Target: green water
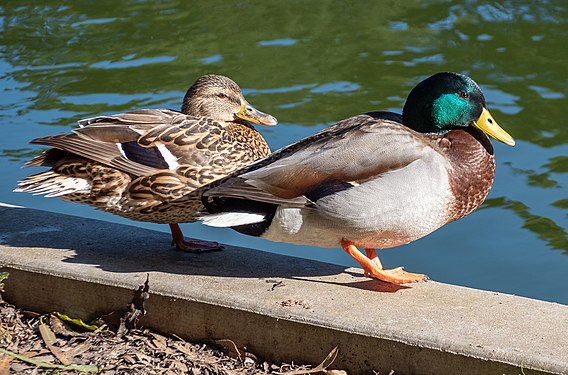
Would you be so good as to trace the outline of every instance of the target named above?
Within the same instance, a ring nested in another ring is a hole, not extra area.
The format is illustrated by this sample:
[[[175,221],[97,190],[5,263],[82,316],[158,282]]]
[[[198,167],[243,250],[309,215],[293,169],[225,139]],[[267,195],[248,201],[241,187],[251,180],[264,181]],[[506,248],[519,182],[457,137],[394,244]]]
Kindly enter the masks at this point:
[[[184,91],[200,74],[224,73],[240,84],[252,105],[279,118],[278,127],[260,129],[274,150],[344,118],[369,110],[401,110],[408,91],[421,79],[441,70],[467,73],[481,85],[494,118],[518,141],[514,149],[494,142],[498,164],[496,179],[489,198],[481,210],[410,245],[385,251],[381,257],[387,267],[403,265],[410,271],[425,273],[438,281],[515,294],[568,304],[568,235],[568,134],[566,124],[568,81],[568,4],[565,0],[530,2],[433,1],[321,2],[289,1],[194,2],[178,1],[145,2],[139,1],[58,2],[9,1],[0,6],[0,171],[0,201],[54,211],[168,231],[165,226],[132,222],[76,204],[11,192],[19,178],[38,170],[20,169],[23,162],[40,150],[26,143],[31,138],[69,131],[79,118],[140,108],[157,107],[179,108]],[[183,229],[193,236],[350,266],[356,263],[342,251],[272,243],[224,230],[184,224]]]

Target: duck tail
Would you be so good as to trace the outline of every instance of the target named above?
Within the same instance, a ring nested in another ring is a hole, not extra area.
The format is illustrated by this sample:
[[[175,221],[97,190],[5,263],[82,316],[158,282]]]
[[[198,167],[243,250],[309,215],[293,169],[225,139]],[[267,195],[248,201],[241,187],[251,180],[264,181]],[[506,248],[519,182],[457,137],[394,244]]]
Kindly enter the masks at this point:
[[[60,197],[74,193],[87,192],[90,190],[91,186],[90,182],[83,178],[59,174],[51,170],[29,176],[19,182],[17,187],[13,192],[24,192],[31,193],[34,195],[43,195],[46,197]]]
[[[54,148],[50,148],[42,152],[31,160],[25,163],[25,166],[44,166],[53,167],[57,161],[63,160],[71,154],[67,152],[59,149]]]
[[[253,224],[258,223],[264,221],[266,216],[262,214],[239,212],[223,212],[219,213],[206,215],[198,219],[204,224],[208,226],[217,227],[233,227],[237,226]]]

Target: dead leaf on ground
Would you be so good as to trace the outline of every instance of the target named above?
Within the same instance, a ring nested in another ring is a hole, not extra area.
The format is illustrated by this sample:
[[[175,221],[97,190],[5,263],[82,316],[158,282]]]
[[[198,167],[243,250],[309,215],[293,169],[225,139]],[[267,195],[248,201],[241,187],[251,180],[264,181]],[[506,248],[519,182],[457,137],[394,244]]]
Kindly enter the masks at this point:
[[[6,355],[0,355],[0,375],[10,375],[10,364],[13,359],[14,358]]]
[[[244,357],[245,357],[245,352],[240,350],[237,346],[235,342],[229,339],[220,339],[215,341],[216,344],[221,346],[228,351],[228,355],[232,357],[237,359],[242,362]]]
[[[91,347],[91,339],[88,339],[88,340],[81,344],[68,348],[63,349],[66,354],[70,357],[75,357],[80,355],[84,353],[90,349]]]
[[[331,372],[326,369],[334,362],[337,357],[339,351],[337,345],[326,357],[321,363],[312,369],[290,371],[285,373],[281,373],[281,375],[296,375],[313,374],[321,372],[326,373]],[[336,369],[331,371],[337,371]]]
[[[53,345],[56,341],[56,337],[52,330],[44,323],[42,321],[39,326],[39,331],[44,342],[48,347]]]
[[[58,373],[65,375],[88,371],[109,375],[117,373],[178,374],[201,374],[205,375],[222,374],[279,374],[308,367],[295,365],[278,365],[260,361],[253,355],[229,340],[225,342],[234,353],[234,357],[229,357],[222,351],[204,344],[187,342],[173,334],[160,334],[147,329],[128,328],[127,336],[118,336],[108,329],[108,325],[102,325],[93,332],[75,332],[71,334],[55,322],[63,323],[57,317],[47,314],[28,313],[24,318],[21,310],[5,302],[0,302],[0,375],[7,370],[12,374]],[[148,297],[149,282],[147,277],[146,283],[139,288],[131,303],[134,307],[128,311],[138,311],[138,316],[142,316],[145,310],[142,304]],[[58,354],[76,363],[86,363],[86,365],[62,365],[53,352],[59,350]],[[113,314],[118,319],[125,311]]]
[[[62,350],[54,345],[56,343],[57,339],[53,332],[45,323],[41,322],[39,326],[39,331],[43,340],[47,347],[56,358],[64,365],[69,365],[73,362],[65,355]]]
[[[97,372],[100,370],[98,366],[94,365],[60,365],[42,361],[36,358],[31,358],[0,348],[0,352],[8,355],[25,362],[30,363],[36,366],[44,368],[55,369],[70,370],[84,372]]]

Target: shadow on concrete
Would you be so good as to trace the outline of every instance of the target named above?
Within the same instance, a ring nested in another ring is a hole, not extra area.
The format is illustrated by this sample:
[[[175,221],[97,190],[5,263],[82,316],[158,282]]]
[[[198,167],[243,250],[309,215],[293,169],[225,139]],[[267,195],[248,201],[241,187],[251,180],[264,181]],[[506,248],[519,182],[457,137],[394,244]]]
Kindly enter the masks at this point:
[[[29,209],[0,207],[0,244],[21,248],[24,258],[30,252],[29,256],[33,256],[34,248],[49,248],[63,251],[70,250],[75,254],[62,259],[63,263],[84,264],[91,264],[105,271],[122,273],[154,271],[175,274],[246,278],[273,278],[304,279],[312,282],[342,285],[347,287],[381,292],[392,293],[408,287],[394,285],[375,280],[366,279],[360,274],[347,272],[360,280],[352,282],[342,282],[324,281],[313,279],[319,276],[330,276],[346,273],[346,267],[310,260],[249,249],[227,246],[223,251],[198,254],[185,253],[170,247],[171,238],[168,234],[130,226]]]

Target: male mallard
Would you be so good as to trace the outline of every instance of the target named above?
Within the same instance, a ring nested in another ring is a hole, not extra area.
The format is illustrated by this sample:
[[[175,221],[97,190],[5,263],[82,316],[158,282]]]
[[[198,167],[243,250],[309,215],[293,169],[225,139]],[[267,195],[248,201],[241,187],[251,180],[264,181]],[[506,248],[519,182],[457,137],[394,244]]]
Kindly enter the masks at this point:
[[[478,85],[469,77],[454,73],[438,73],[419,83],[409,94],[401,116],[391,112],[373,112],[349,118],[283,149],[205,188],[203,202],[211,215],[200,218],[208,225],[231,227],[243,233],[281,242],[324,247],[341,247],[361,265],[367,275],[390,283],[404,283],[424,280],[427,276],[405,272],[402,267],[384,270],[374,248],[391,248],[419,239],[446,224],[470,213],[480,206],[488,194],[494,177],[495,163],[492,146],[486,134],[512,146],[515,141],[494,120],[485,106],[485,99]],[[366,248],[366,257],[356,247]]]
[[[25,178],[16,190],[88,204],[102,210],[135,220],[169,224],[176,247],[185,251],[218,250],[219,244],[203,241],[186,241],[177,223],[194,221],[203,207],[196,189],[269,154],[270,150],[264,139],[248,122],[274,126],[278,123],[274,117],[256,110],[245,100],[239,86],[229,78],[218,75],[206,75],[199,78],[189,89],[184,98],[181,112],[164,109],[148,109],[107,116],[95,117],[79,121],[80,127],[71,133],[34,139],[31,143],[53,146],[26,164],[34,166],[49,166],[50,170]]]

